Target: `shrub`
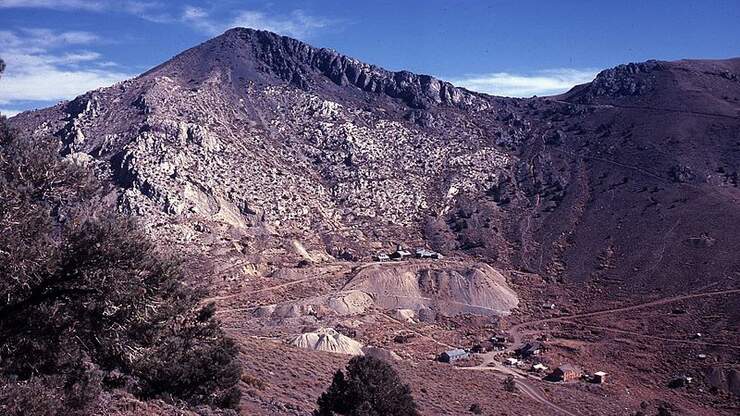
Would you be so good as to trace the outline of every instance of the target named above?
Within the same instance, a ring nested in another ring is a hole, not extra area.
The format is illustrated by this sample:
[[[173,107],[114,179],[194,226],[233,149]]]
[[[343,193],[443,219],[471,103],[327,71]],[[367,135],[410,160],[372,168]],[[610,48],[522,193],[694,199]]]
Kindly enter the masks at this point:
[[[508,376],[507,376],[503,383],[504,390],[508,392],[512,392],[512,393],[517,391],[517,387],[516,382],[514,378],[514,376],[510,375]]]

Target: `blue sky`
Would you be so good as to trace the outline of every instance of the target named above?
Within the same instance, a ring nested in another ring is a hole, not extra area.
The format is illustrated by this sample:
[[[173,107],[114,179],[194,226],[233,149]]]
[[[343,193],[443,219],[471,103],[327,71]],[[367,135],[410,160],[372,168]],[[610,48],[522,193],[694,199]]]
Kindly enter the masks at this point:
[[[360,1],[337,0],[311,1],[244,1],[32,0],[0,0],[0,54],[9,66],[0,85],[0,112],[7,114],[45,106],[136,75],[186,49],[237,25],[271,30],[309,42],[316,46],[327,47],[392,70],[405,69],[420,73],[431,74],[468,88],[500,95],[523,96],[554,94],[591,79],[598,70],[622,63],[651,59],[724,58],[740,56],[740,0],[653,0],[589,1],[585,0],[451,1],[432,0]]]

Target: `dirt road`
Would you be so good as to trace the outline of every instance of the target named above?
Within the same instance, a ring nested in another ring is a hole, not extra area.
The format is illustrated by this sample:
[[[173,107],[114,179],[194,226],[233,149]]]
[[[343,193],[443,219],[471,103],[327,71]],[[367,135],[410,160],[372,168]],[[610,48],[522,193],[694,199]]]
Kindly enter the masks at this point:
[[[681,339],[662,337],[624,330],[596,325],[585,324],[569,321],[564,321],[562,322],[600,330],[622,334],[668,342],[688,344],[705,346],[729,348],[736,349],[740,349],[740,345],[717,343],[693,340]]]
[[[650,307],[658,306],[684,300],[733,294],[740,294],[740,289],[731,289],[727,290],[689,294],[670,297],[633,305],[622,307],[608,309],[599,311],[553,317],[541,319],[520,323],[513,326],[508,330],[513,339],[513,345],[518,345],[521,343],[522,329],[531,326],[546,323],[571,321],[575,319],[592,317],[616,313],[627,312]]]
[[[526,376],[510,368],[503,365],[495,360],[494,356],[500,354],[500,352],[494,353],[481,354],[485,356],[483,364],[473,367],[457,367],[461,370],[482,371],[495,371],[503,375],[509,375],[513,376],[517,387],[523,394],[532,400],[543,404],[561,414],[568,416],[576,416],[575,414],[559,406],[548,399],[542,390],[528,381]]]
[[[442,342],[432,337],[422,333],[410,327],[403,322],[388,315],[384,313],[380,313],[380,315],[392,322],[397,324],[401,326],[405,330],[430,341],[447,349],[451,349],[456,348],[448,344]]]
[[[483,361],[480,365],[473,367],[458,367],[462,370],[483,371],[495,371],[503,375],[511,375],[515,377],[516,384],[520,391],[531,399],[547,406],[561,414],[569,416],[577,416],[574,414],[550,401],[539,388],[527,381],[527,375],[505,366],[496,360],[497,356],[513,352],[516,347],[521,344],[522,337],[527,327],[546,323],[557,322],[576,323],[572,320],[631,311],[670,303],[684,300],[733,294],[740,294],[740,288],[727,290],[680,295],[628,306],[608,309],[599,311],[567,315],[524,322],[513,326],[508,330],[513,341],[504,351],[481,354]],[[651,336],[647,335],[648,337],[670,342],[685,342],[700,343],[710,345],[719,345],[734,348],[740,348],[740,346],[725,344],[716,344],[673,339]],[[642,334],[627,331],[613,330],[639,336],[646,336]],[[607,331],[613,329],[598,327]]]

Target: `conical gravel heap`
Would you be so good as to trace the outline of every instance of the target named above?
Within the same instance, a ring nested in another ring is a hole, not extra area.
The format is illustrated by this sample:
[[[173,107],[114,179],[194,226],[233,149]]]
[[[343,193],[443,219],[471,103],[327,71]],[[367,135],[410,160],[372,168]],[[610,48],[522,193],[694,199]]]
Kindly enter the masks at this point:
[[[290,343],[297,347],[306,349],[336,353],[355,355],[365,355],[362,351],[363,345],[349,337],[343,335],[331,328],[321,328],[316,331],[302,334],[294,338]]]

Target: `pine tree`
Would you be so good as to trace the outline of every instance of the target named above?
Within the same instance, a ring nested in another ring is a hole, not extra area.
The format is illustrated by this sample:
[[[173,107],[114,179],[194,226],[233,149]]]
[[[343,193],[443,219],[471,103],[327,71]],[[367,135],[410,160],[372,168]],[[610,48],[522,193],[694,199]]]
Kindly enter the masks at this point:
[[[313,413],[317,416],[330,416],[334,415],[353,416],[414,416],[418,414],[409,386],[403,383],[394,369],[383,361],[370,357],[354,357],[349,362],[346,369],[346,374],[340,370],[335,373],[332,384],[326,392],[322,394],[318,401],[318,409]]]

